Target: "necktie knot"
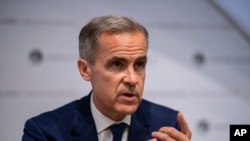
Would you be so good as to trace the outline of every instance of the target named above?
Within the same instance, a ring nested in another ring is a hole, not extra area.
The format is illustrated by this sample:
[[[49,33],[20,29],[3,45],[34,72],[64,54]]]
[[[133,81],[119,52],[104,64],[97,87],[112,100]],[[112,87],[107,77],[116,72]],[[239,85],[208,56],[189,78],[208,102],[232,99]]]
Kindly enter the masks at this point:
[[[109,127],[109,128],[111,131],[113,135],[113,141],[121,141],[122,136],[125,129],[127,125],[124,123],[120,123],[118,124],[114,124]]]

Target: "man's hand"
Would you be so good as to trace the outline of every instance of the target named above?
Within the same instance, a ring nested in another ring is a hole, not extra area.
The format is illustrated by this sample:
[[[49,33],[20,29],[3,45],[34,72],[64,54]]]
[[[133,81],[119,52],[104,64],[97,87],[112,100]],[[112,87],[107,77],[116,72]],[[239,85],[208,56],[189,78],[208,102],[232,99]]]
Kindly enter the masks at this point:
[[[188,125],[184,118],[182,113],[178,113],[177,118],[178,122],[180,126],[181,131],[179,131],[173,127],[163,127],[159,129],[159,131],[152,132],[152,137],[154,138],[149,141],[157,141],[157,139],[161,140],[162,141],[190,141],[191,139],[192,133],[188,126]]]

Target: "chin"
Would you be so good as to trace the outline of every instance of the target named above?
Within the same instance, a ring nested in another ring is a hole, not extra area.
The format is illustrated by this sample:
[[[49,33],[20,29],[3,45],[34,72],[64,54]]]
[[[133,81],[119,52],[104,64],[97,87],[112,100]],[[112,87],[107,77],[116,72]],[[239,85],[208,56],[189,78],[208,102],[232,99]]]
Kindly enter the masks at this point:
[[[137,110],[138,106],[139,105],[135,105],[131,106],[132,105],[128,106],[123,106],[121,110],[121,114],[122,113],[126,115],[131,115],[132,114]]]

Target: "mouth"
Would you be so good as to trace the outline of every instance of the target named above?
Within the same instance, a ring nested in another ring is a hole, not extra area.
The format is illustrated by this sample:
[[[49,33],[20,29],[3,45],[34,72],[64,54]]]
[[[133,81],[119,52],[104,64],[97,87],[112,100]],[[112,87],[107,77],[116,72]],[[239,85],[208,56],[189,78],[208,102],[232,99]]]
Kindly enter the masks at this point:
[[[132,93],[124,93],[123,95],[127,97],[134,97],[136,95]]]
[[[138,95],[134,93],[124,93],[120,95],[123,102],[130,104],[135,103],[137,103],[139,98],[138,99]]]

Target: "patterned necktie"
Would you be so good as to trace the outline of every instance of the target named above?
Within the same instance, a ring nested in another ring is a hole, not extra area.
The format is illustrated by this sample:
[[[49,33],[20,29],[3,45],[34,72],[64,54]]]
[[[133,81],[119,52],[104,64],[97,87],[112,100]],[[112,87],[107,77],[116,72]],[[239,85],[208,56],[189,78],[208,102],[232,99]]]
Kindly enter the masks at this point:
[[[113,135],[113,141],[121,141],[122,136],[125,129],[127,125],[124,123],[120,123],[118,124],[114,124],[109,127],[109,128],[111,131]]]

